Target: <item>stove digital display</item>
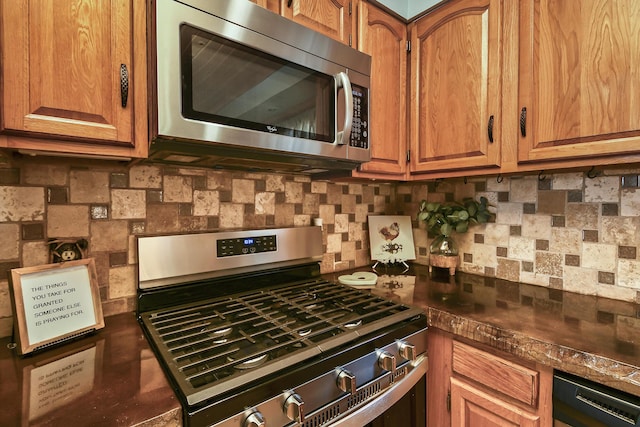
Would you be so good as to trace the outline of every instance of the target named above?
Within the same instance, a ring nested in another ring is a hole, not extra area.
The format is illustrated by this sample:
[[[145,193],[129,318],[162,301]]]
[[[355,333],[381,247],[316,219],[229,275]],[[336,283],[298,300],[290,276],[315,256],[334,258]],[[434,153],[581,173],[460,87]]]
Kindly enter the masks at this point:
[[[217,256],[222,257],[254,254],[275,251],[277,250],[276,235],[265,235],[265,236],[224,239],[217,240]]]

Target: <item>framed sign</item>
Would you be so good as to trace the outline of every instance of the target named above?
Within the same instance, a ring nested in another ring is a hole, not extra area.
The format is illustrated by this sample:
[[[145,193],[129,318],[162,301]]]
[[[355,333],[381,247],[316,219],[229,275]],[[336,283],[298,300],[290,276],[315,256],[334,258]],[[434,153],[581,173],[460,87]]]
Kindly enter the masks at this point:
[[[384,263],[403,263],[408,260],[415,260],[415,250],[410,216],[388,215],[369,215],[368,218],[371,256],[372,260]]]
[[[10,279],[10,290],[14,313],[17,347],[18,353],[22,355],[75,338],[105,327],[98,287],[94,258],[89,258],[68,262],[21,268],[11,270]]]

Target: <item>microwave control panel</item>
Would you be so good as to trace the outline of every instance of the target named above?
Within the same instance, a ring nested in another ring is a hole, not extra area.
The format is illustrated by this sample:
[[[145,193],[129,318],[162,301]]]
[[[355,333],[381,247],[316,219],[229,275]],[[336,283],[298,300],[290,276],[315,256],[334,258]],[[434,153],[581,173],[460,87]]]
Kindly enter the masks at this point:
[[[369,148],[369,127],[368,116],[369,112],[368,103],[368,91],[367,89],[352,83],[353,103],[353,121],[350,142],[350,146],[367,149]]]

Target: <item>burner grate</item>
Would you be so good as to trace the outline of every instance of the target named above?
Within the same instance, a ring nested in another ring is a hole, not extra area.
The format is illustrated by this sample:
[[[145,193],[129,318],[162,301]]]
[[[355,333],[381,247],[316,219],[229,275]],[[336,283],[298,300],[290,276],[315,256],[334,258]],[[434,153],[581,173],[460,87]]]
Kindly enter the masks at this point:
[[[356,338],[359,333],[372,331],[373,325],[410,308],[356,289],[319,279],[311,282],[303,282],[282,287],[249,292],[232,297],[208,300],[141,315],[153,340],[173,372],[193,390],[232,378],[237,378],[254,369],[262,369],[261,374],[268,373],[270,364],[276,369],[317,354]]]

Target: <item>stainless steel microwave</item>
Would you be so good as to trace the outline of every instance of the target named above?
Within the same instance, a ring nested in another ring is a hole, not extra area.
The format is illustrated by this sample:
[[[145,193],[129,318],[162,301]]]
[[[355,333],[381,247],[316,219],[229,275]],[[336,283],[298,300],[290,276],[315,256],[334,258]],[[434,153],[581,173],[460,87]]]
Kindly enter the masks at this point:
[[[195,166],[303,172],[312,173],[335,169],[353,169],[370,159],[369,132],[369,94],[371,58],[367,55],[260,7],[247,0],[155,0],[153,30],[155,51],[151,52],[156,75],[152,111],[152,141],[150,157],[153,161]]]

